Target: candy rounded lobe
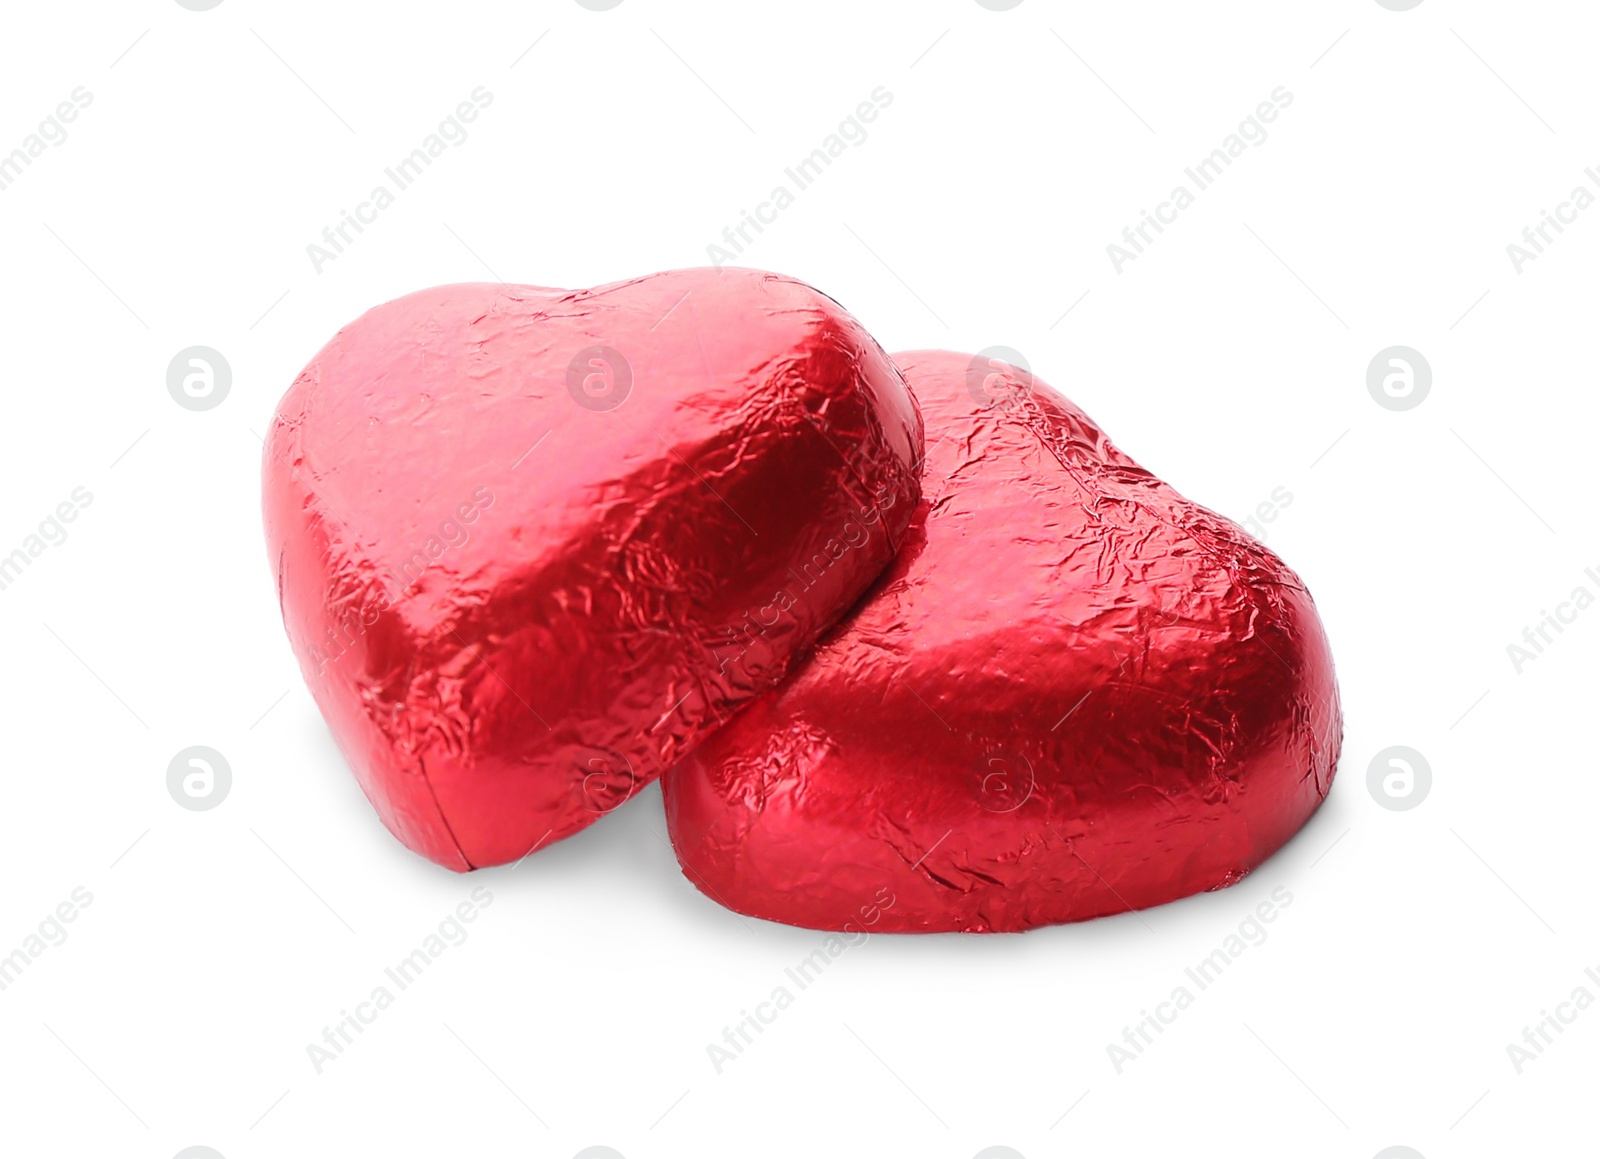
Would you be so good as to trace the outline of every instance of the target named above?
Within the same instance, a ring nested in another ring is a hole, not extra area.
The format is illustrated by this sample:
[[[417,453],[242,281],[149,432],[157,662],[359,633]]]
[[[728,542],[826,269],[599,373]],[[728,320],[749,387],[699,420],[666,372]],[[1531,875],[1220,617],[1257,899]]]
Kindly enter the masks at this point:
[[[587,826],[626,800],[787,671],[895,555],[918,498],[921,420],[898,371],[861,326],[831,299],[795,280],[753,270],[680,270],[580,292],[489,283],[434,287],[377,307],[341,331],[305,368],[281,402],[263,453],[263,502],[268,546],[286,628],[309,688],[380,818],[407,846],[457,871],[514,860]],[[815,557],[823,560],[799,586],[789,573]],[[856,543],[839,551],[847,527]]]
[[[863,907],[885,889],[895,904],[872,908],[875,931],[1016,931],[1152,906],[1238,881],[1292,836],[1326,797],[1338,758],[1341,723],[1331,653],[1310,595],[1288,566],[1236,525],[1190,502],[1120,452],[1086,415],[1031,375],[1014,367],[974,390],[971,355],[921,351],[895,357],[923,411],[927,448],[921,501],[900,556],[800,668],[669,773],[663,784],[671,838],[686,875],[713,899],[749,915],[830,931],[861,927]]]

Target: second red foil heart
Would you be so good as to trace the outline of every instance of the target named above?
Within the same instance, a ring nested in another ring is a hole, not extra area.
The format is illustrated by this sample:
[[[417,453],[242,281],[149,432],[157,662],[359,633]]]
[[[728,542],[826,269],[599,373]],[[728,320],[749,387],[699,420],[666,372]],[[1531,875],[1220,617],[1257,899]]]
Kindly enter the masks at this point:
[[[921,422],[898,371],[868,334],[834,301],[795,280],[750,270],[663,273],[586,291],[475,283],[424,290],[374,309],[339,333],[302,372],[280,405],[262,463],[269,556],[285,625],[311,691],[381,819],[410,847],[458,871],[518,859],[599,819],[785,672],[893,558],[916,501]]]
[[[749,915],[825,930],[1010,932],[1151,906],[1234,883],[1288,840],[1326,797],[1342,738],[1338,696],[1327,640],[1309,594],[1292,570],[1235,524],[1190,502],[1121,453],[1083,412],[1021,370],[937,351],[896,357],[924,413],[927,452],[921,503],[902,553],[853,613],[824,639],[812,658],[665,777],[670,835],[687,876],[713,899]]]

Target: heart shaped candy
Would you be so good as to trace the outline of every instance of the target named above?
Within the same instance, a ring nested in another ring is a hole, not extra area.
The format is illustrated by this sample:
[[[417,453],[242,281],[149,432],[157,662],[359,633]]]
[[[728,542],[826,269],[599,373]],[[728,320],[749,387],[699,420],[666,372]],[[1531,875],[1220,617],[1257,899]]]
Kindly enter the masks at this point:
[[[795,280],[743,269],[675,271],[581,292],[485,283],[437,287],[377,307],[340,332],[307,366],[282,400],[263,455],[263,499],[268,546],[286,629],[314,697],[381,819],[410,848],[458,871],[512,860],[585,827],[683,755],[740,704],[773,684],[893,558],[917,500],[921,422],[898,371],[866,332],[833,301]]]
[[[687,876],[710,897],[745,914],[825,930],[1010,932],[1151,906],[1236,882],[1294,835],[1330,790],[1342,729],[1331,656],[1307,589],[1277,557],[1234,524],[1188,501],[1122,454],[1082,412],[1024,372],[948,352],[923,352],[896,357],[923,411],[927,445],[922,502],[901,556],[807,662],[669,773],[663,784],[672,841]]]

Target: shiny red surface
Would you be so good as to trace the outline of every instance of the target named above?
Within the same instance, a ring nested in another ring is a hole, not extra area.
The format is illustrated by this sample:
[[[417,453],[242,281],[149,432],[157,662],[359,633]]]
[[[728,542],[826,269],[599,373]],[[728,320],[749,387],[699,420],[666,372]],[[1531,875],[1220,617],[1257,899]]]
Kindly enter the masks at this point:
[[[581,292],[483,283],[432,288],[377,307],[341,331],[305,368],[281,402],[263,454],[263,501],[269,554],[288,636],[316,701],[382,821],[409,847],[457,871],[514,860],[589,825],[685,754],[739,705],[772,685],[892,559],[917,502],[921,423],[899,373],[869,335],[833,301],[791,278],[732,269],[675,271]]]
[[[749,915],[820,929],[890,931],[1014,931],[1146,907],[1235,883],[1290,838],[1328,794],[1342,738],[1337,688],[1327,642],[1310,596],[1291,570],[1236,525],[1187,500],[1122,454],[1081,411],[1028,374],[1008,369],[999,383],[970,375],[971,355],[922,351],[896,357],[924,413],[927,448],[922,501],[902,554],[809,660],[666,775],[663,785],[672,840],[687,876],[714,900]]]

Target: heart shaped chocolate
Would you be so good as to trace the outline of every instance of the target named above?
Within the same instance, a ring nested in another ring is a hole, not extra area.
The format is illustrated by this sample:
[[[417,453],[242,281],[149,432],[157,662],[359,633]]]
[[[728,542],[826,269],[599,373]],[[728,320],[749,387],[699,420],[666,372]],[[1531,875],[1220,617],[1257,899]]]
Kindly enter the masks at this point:
[[[1236,882],[1290,838],[1328,794],[1342,736],[1337,691],[1327,640],[1307,590],[1274,554],[1230,522],[1190,502],[1122,454],[1081,411],[1023,371],[943,351],[896,358],[923,410],[927,445],[922,501],[902,555],[807,662],[666,775],[663,785],[672,840],[687,877],[712,898],[745,914],[824,930],[1009,932],[1147,907]]]
[[[266,535],[285,625],[311,691],[380,818],[410,848],[458,871],[512,860],[585,827],[689,751],[740,704],[773,685],[894,557],[917,500],[921,422],[898,371],[867,333],[833,301],[795,280],[750,270],[675,271],[581,292],[495,284],[440,286],[377,307],[340,332],[301,373],[280,404],[262,460]]]

